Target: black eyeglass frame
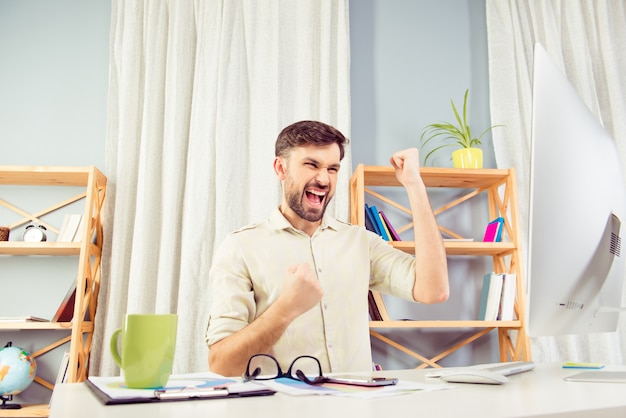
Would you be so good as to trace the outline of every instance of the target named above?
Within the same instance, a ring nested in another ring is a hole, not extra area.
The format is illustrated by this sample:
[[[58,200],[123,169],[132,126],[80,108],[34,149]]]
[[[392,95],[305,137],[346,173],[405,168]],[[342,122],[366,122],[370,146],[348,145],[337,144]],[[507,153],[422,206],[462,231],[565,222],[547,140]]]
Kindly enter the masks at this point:
[[[358,386],[375,387],[393,385],[397,384],[398,378],[373,377],[368,379],[357,378],[358,380],[352,377],[335,378],[323,376],[320,362],[317,358],[309,355],[303,355],[299,356],[293,360],[287,372],[283,372],[276,358],[269,354],[255,354],[249,359],[244,373],[242,379],[245,383],[254,380],[271,380],[284,377],[289,379],[301,381],[310,385],[319,385],[325,383],[335,383]],[[257,357],[265,357],[271,359],[275,363],[277,371],[276,375],[272,377],[259,377],[261,370],[260,366],[250,373],[250,367],[253,359]],[[293,369],[296,362],[303,358],[313,359],[318,366],[318,375],[313,379],[309,379],[301,369],[295,370],[295,377],[293,374]]]
[[[277,359],[273,356],[269,354],[254,354],[248,361],[245,371],[242,378],[245,383],[254,380],[271,380],[281,378],[283,377],[302,381],[308,384],[320,384],[326,382],[328,379],[322,375],[322,369],[319,360],[315,357],[308,355],[302,355],[295,358],[291,363],[286,373],[282,369]],[[261,370],[260,366],[256,368],[251,373],[250,369],[251,363],[256,357],[262,357],[270,359],[276,364],[277,371],[277,375],[272,377],[259,377]],[[318,365],[318,376],[312,380],[307,377],[301,369],[293,370],[296,363],[302,358],[312,359]]]

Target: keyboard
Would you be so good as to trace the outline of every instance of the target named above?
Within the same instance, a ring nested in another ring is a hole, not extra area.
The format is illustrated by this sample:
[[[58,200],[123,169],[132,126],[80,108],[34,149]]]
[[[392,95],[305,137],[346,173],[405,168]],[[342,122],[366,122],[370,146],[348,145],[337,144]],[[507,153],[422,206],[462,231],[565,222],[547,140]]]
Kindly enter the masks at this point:
[[[507,362],[483,364],[461,367],[454,367],[438,369],[427,373],[425,377],[433,377],[438,378],[450,371],[469,370],[483,370],[498,373],[504,376],[508,376],[533,370],[535,366],[534,362],[530,361],[515,361],[511,362]]]

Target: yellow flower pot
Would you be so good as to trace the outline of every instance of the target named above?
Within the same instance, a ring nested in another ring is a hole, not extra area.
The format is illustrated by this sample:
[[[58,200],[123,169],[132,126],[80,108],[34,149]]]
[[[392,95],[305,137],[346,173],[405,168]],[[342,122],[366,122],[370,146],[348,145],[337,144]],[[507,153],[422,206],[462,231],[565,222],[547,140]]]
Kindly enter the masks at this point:
[[[478,148],[462,148],[452,152],[452,156],[453,164],[455,168],[483,168],[483,154],[482,149]]]

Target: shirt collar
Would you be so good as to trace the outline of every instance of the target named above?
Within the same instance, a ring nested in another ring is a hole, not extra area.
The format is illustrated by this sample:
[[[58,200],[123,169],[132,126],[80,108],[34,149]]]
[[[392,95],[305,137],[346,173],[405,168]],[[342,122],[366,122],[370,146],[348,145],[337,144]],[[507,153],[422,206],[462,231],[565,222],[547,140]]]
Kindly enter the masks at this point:
[[[277,206],[272,212],[270,216],[269,221],[270,226],[274,229],[290,229],[300,231],[293,227],[289,221],[284,216],[280,211]],[[328,228],[336,231],[339,227],[339,222],[334,217],[330,215],[326,212],[324,215],[319,229],[324,230]]]

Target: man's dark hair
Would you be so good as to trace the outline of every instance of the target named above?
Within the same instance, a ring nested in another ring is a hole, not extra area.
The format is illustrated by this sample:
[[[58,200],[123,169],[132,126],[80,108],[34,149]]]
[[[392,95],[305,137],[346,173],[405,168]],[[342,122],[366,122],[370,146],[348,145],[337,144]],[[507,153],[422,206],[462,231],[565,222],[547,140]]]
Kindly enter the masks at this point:
[[[349,141],[339,130],[327,124],[317,121],[310,121],[306,120],[294,123],[284,128],[279,134],[275,144],[275,156],[279,156],[286,157],[290,150],[294,147],[313,145],[317,145],[321,146],[335,143],[339,146],[340,152],[340,161],[344,156],[344,147]]]

